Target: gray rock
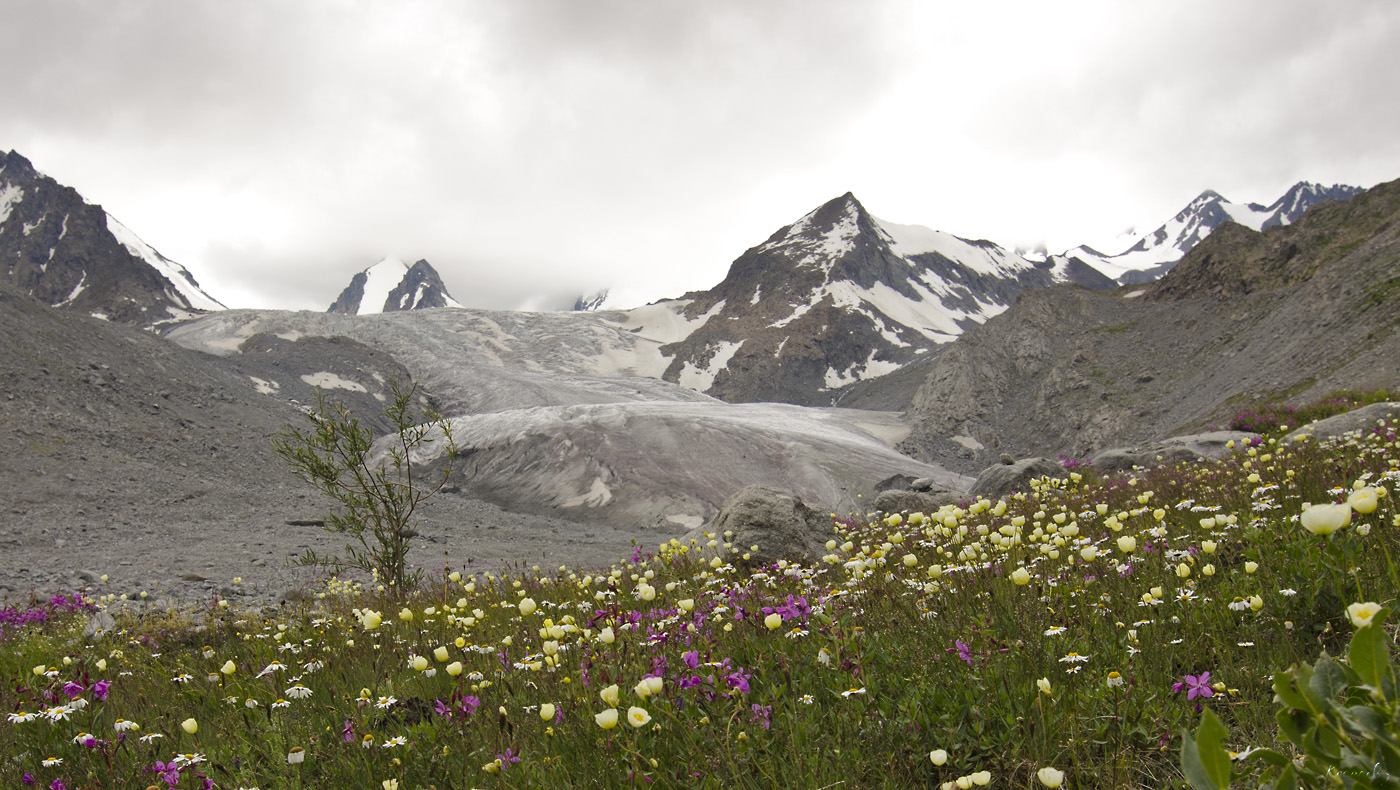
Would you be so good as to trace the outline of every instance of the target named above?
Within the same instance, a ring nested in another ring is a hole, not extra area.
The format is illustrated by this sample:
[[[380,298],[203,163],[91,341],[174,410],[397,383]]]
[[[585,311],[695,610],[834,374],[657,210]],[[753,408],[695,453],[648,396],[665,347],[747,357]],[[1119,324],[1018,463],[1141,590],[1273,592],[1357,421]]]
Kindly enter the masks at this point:
[[[890,490],[879,493],[874,500],[873,504],[876,510],[889,513],[933,512],[947,504],[959,504],[967,495],[945,491],[902,491]]]
[[[1219,460],[1227,457],[1232,453],[1231,442],[1237,447],[1260,438],[1258,434],[1238,431],[1217,431],[1173,437],[1140,447],[1114,448],[1100,452],[1090,459],[1092,467],[1102,473],[1112,473],[1128,471],[1136,467],[1149,467],[1163,463],[1170,464],[1184,461],[1188,462],[1203,459]]]
[[[692,531],[685,538],[702,540],[704,531],[720,537],[727,531],[734,533],[728,541],[743,552],[750,552],[752,564],[767,564],[782,559],[809,562],[825,553],[825,543],[835,536],[830,514],[816,511],[806,505],[790,491],[761,485],[750,485],[729,497],[712,523]],[[750,551],[750,547],[757,545],[757,551]]]
[[[101,637],[115,628],[116,623],[112,615],[105,611],[99,611],[91,616],[83,632],[84,638],[94,641],[99,641]]]
[[[1065,474],[1064,470],[1058,463],[1042,457],[1020,459],[1012,464],[1001,463],[988,467],[977,477],[976,481],[968,493],[972,495],[998,495],[1028,490],[1030,481],[1045,476],[1052,477],[1061,477]]]
[[[1383,420],[1392,425],[1400,418],[1400,402],[1383,402],[1369,405],[1349,412],[1309,423],[1291,432],[1284,437],[1283,442],[1290,443],[1306,436],[1319,440],[1332,439],[1353,431],[1364,431],[1376,427],[1377,421]]]

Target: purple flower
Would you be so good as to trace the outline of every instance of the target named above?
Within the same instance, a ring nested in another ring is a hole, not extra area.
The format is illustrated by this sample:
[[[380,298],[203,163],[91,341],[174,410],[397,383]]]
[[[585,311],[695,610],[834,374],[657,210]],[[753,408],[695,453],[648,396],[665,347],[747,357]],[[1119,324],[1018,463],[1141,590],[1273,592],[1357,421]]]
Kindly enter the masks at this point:
[[[341,733],[345,742],[352,742],[354,738],[353,728],[351,720],[347,718],[343,727]]]
[[[740,669],[728,675],[725,678],[731,686],[737,689],[742,693],[747,694],[750,690],[750,686],[748,681],[751,676]]]
[[[73,681],[69,681],[64,684],[63,689],[64,693],[71,699],[76,698],[82,694],[85,688]]]
[[[24,785],[29,786],[36,784],[35,778],[29,772],[25,772],[22,777],[22,781]]]
[[[1178,693],[1186,689],[1188,701],[1201,697],[1209,698],[1215,694],[1209,683],[1210,672],[1206,671],[1197,676],[1186,675],[1183,682],[1179,682],[1173,685],[1173,691]]]
[[[108,694],[108,690],[112,681],[103,680],[98,682],[93,685],[92,690],[94,698],[98,701],[106,701]]]
[[[750,721],[759,723],[765,731],[771,728],[771,722],[772,706],[763,706],[755,703],[751,705],[752,716]]]
[[[687,651],[682,657],[687,666],[693,669],[697,668],[699,663],[699,656],[698,651]]]
[[[519,763],[522,759],[511,748],[507,748],[504,753],[496,755],[496,759],[500,761],[502,769],[508,769],[511,763]]]
[[[947,652],[958,652],[959,658],[967,663],[970,668],[974,666],[971,656],[970,647],[958,638],[955,643],[955,648],[948,649]]]
[[[50,790],[67,790],[61,779],[55,779],[50,786]]]

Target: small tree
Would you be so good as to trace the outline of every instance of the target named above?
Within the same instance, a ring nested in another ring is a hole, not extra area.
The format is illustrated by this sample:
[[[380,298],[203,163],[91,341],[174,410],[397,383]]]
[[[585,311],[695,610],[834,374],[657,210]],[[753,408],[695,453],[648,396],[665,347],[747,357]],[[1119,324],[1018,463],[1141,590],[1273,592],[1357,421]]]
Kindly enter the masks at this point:
[[[449,478],[456,450],[449,422],[431,408],[414,414],[410,403],[419,390],[415,383],[405,388],[398,380],[390,381],[391,401],[383,413],[398,433],[381,458],[373,457],[374,431],[360,424],[343,402],[329,400],[323,390],[317,389],[317,406],[308,414],[313,427],[306,432],[290,428],[273,438],[273,450],[297,475],[340,503],[340,508],[329,513],[325,530],[352,535],[360,545],[346,544],[346,557],[320,556],[310,549],[295,561],[298,565],[328,567],[338,574],[349,567],[373,574],[397,591],[409,591],[421,581],[421,572],[407,572],[406,557],[413,532],[412,516],[418,504],[439,491]],[[438,432],[446,443],[447,461],[440,480],[429,490],[415,482],[411,452],[435,439]],[[374,543],[365,537],[368,530]]]

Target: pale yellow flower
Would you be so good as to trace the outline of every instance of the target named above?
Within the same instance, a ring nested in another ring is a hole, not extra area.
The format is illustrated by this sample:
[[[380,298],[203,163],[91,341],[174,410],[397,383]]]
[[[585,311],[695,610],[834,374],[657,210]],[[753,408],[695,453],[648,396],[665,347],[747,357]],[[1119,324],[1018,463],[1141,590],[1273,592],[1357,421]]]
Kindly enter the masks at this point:
[[[1037,686],[1041,692],[1048,696],[1052,696],[1052,690],[1050,681],[1046,678],[1041,678],[1037,680]]]
[[[554,718],[556,714],[556,707],[551,703],[546,703],[541,705],[539,713],[542,720],[548,721]]]
[[[1300,518],[1302,526],[1310,532],[1317,535],[1324,536],[1329,535],[1348,525],[1351,517],[1351,507],[1347,504],[1335,505],[1323,504],[1310,506],[1303,511]]]
[[[775,612],[766,616],[764,622],[768,629],[773,630],[781,627],[783,621],[781,615]]]
[[[1137,542],[1135,536],[1124,535],[1117,538],[1117,545],[1120,551],[1126,554],[1131,554],[1135,552],[1137,547]]]
[[[948,754],[946,750],[942,749],[936,749],[931,751],[929,756],[932,763],[936,766],[941,766],[945,764],[948,758]]]
[[[192,735],[197,733],[198,727],[197,721],[193,718],[188,718],[181,723],[182,729],[187,733]]]
[[[595,722],[602,728],[609,731],[617,725],[619,716],[616,708],[610,708],[595,715]]]
[[[1354,626],[1358,629],[1370,626],[1375,616],[1382,608],[1379,604],[1372,602],[1350,604],[1347,608],[1347,614]]]
[[[600,690],[599,695],[602,700],[611,706],[616,707],[619,699],[619,687],[616,683]]]
[[[1019,567],[1011,574],[1010,578],[1016,585],[1021,586],[1027,585],[1031,579],[1030,573],[1023,567]]]
[[[1062,786],[1064,778],[1064,772],[1049,766],[1038,769],[1037,777],[1043,786],[1050,788],[1058,788]]]
[[[647,711],[639,707],[634,706],[629,708],[627,715],[628,723],[635,728],[639,728],[651,721],[651,716]]]
[[[536,610],[536,602],[532,599],[528,597],[520,599],[518,606],[522,615],[528,615],[532,613]]]
[[[446,662],[449,657],[449,650],[444,646],[440,646],[434,649],[434,657],[439,662]]]
[[[1355,490],[1349,495],[1348,505],[1358,513],[1367,514],[1374,512],[1378,505],[1378,490],[1373,487],[1364,487]]]

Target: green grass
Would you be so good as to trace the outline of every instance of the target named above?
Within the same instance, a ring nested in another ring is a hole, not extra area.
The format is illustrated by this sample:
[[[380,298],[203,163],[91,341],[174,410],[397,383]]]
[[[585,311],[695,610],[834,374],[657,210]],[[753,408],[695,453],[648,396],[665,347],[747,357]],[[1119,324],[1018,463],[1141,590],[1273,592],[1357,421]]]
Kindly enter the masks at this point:
[[[603,571],[516,568],[473,579],[444,577],[408,600],[394,601],[355,583],[331,581],[301,608],[260,616],[221,607],[124,621],[97,642],[82,639],[87,613],[40,605],[29,623],[5,626],[0,643],[0,706],[0,784],[71,788],[169,787],[152,769],[187,754],[175,786],[233,788],[367,788],[628,787],[945,787],[985,770],[995,787],[1036,788],[1039,767],[1063,769],[1069,788],[1184,787],[1178,756],[1183,731],[1196,731],[1207,708],[1228,726],[1230,750],[1276,743],[1273,673],[1345,647],[1353,630],[1343,609],[1355,601],[1394,602],[1400,520],[1391,494],[1329,538],[1299,527],[1302,504],[1344,501],[1355,485],[1395,487],[1400,471],[1394,427],[1340,446],[1260,444],[1221,462],[1175,466],[1120,479],[1073,473],[1023,494],[925,514],[851,516],[834,521],[830,554],[808,566],[747,567],[744,546],[659,544]],[[1188,685],[1208,672],[1212,696],[1187,700]],[[71,695],[89,703],[50,721]],[[606,730],[595,717],[616,709],[619,723]],[[648,675],[662,678],[656,695],[638,686]],[[97,681],[110,682],[104,701],[93,693]],[[117,733],[119,720],[140,725]]]

